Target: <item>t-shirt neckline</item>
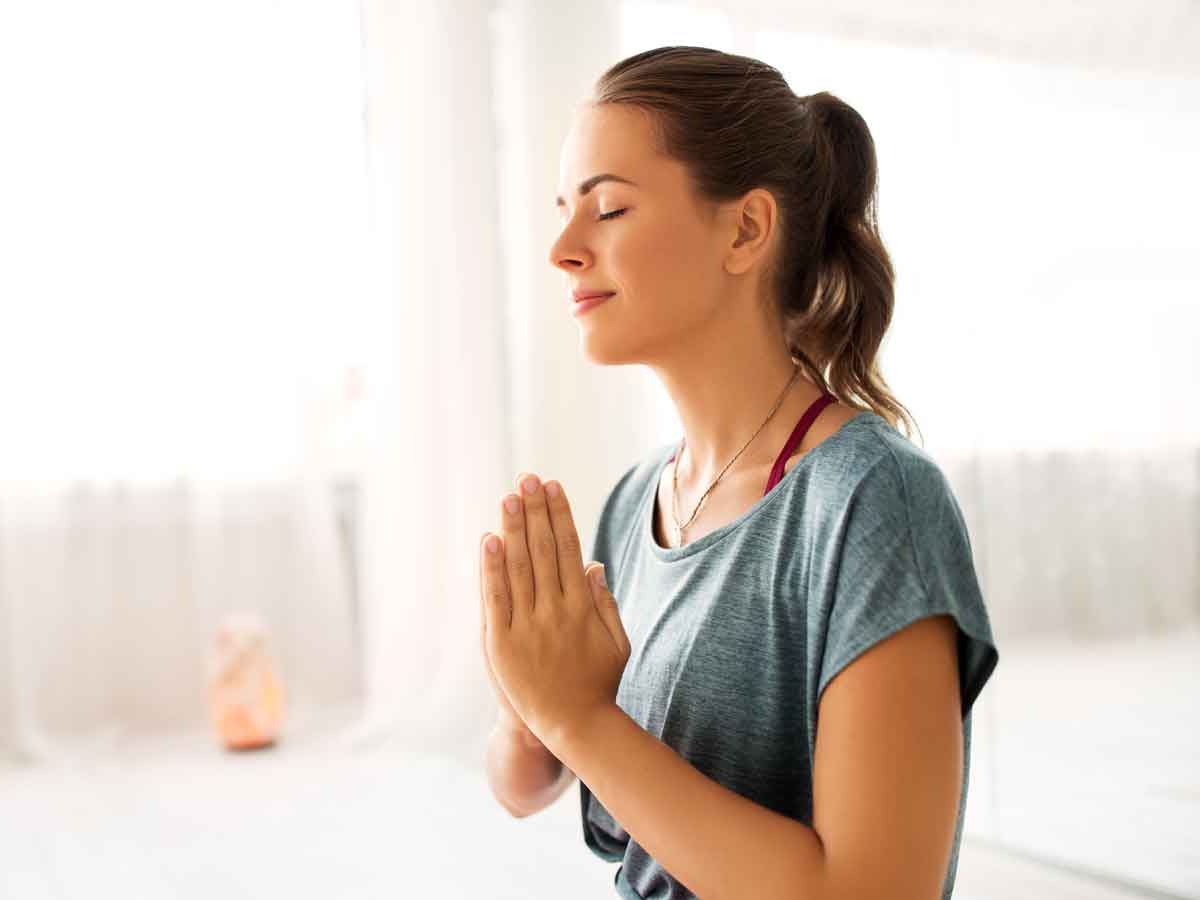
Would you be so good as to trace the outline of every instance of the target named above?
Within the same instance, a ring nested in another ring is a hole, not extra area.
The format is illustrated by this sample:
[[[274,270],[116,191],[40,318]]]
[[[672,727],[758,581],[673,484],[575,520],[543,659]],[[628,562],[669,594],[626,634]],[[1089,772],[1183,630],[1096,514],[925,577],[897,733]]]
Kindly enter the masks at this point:
[[[701,552],[716,544],[735,531],[772,503],[783,487],[797,472],[807,468],[815,454],[830,452],[828,446],[839,440],[847,430],[864,421],[871,421],[881,418],[871,410],[861,410],[843,423],[830,435],[804,454],[796,464],[782,476],[773,489],[757,500],[755,504],[734,520],[681,547],[665,548],[659,545],[654,536],[654,513],[657,491],[665,468],[669,461],[673,447],[669,446],[655,469],[641,509],[641,540],[653,557],[663,562],[673,562]]]

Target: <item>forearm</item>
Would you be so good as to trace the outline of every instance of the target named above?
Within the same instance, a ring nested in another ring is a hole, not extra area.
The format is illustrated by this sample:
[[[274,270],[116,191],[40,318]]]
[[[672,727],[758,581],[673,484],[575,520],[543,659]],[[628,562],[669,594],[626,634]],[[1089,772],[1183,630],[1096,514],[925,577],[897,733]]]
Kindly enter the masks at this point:
[[[798,821],[761,806],[703,774],[660,740],[649,734],[614,703],[573,732],[553,738],[554,753],[584,782],[609,813],[654,859],[702,900],[739,900],[752,897],[764,900],[819,900],[825,896],[824,850],[816,832]]]
[[[498,801],[514,816],[523,817],[538,812],[554,801],[562,791],[562,782],[575,776],[528,731],[506,727],[498,721],[489,739],[485,762],[489,784]]]

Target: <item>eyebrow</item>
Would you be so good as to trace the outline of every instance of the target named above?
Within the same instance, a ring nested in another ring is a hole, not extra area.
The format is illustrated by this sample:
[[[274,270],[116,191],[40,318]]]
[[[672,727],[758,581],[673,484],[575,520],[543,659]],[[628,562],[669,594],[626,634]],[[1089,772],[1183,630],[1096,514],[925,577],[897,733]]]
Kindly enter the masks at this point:
[[[636,187],[635,183],[628,179],[618,175],[610,173],[603,173],[592,176],[580,183],[577,189],[580,196],[584,196],[590,192],[596,185],[606,181],[614,181],[630,185]],[[556,206],[560,207],[566,204],[561,196],[556,196],[555,200]]]

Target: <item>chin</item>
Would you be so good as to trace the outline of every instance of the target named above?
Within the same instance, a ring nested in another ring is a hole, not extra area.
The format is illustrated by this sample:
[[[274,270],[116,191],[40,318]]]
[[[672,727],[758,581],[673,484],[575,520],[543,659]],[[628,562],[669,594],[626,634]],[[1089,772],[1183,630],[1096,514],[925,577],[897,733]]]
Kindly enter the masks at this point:
[[[639,361],[629,353],[629,348],[611,340],[605,340],[599,335],[586,332],[581,333],[580,342],[580,348],[583,358],[591,364],[604,366],[633,364]]]

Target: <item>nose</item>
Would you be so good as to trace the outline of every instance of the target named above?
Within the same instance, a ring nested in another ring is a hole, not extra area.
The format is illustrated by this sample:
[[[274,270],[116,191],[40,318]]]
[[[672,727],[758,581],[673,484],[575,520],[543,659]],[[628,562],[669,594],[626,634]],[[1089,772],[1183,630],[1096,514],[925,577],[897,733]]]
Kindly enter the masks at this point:
[[[565,272],[575,273],[592,263],[592,255],[586,248],[575,236],[575,232],[568,223],[549,249],[548,260],[551,265]]]

